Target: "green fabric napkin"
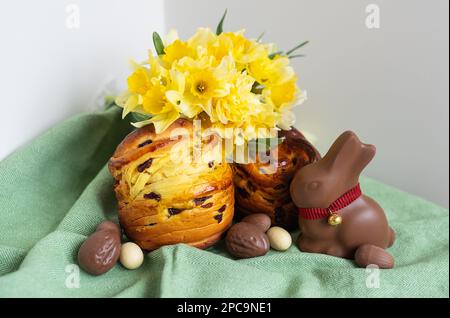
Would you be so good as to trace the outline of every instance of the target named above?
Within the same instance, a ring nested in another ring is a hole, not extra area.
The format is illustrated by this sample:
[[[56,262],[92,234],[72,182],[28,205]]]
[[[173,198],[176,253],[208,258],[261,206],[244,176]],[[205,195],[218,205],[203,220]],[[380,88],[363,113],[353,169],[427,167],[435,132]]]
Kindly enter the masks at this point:
[[[96,277],[77,271],[76,258],[78,247],[103,219],[117,220],[116,202],[112,189],[113,181],[106,167],[107,161],[117,145],[130,130],[130,125],[120,119],[120,110],[113,107],[104,112],[80,115],[61,124],[0,162],[0,297],[315,297],[449,297],[449,226],[448,211],[431,203],[367,178],[361,180],[363,191],[377,200],[384,207],[391,225],[397,232],[396,244],[388,250],[396,257],[396,268],[391,270],[371,270],[356,268],[352,261],[325,255],[303,253],[294,245],[286,252],[270,251],[266,256],[245,260],[235,260],[229,257],[223,247],[223,242],[208,250],[201,250],[184,245],[166,246],[146,255],[144,265],[137,270],[129,271],[118,264],[106,274]],[[295,243],[297,233],[293,233]]]

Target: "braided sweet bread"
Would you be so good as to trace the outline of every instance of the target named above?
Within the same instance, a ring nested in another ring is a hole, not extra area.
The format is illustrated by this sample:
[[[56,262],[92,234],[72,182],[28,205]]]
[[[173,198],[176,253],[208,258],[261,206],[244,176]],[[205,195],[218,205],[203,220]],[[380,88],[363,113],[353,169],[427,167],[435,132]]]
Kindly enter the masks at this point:
[[[293,128],[288,131],[280,131],[279,136],[286,138],[283,142],[271,151],[276,152],[278,157],[277,168],[275,173],[269,174],[265,173],[269,164],[258,161],[258,156],[255,163],[245,164],[233,164],[234,176],[234,180],[236,191],[236,211],[243,216],[253,213],[264,213],[270,216],[272,221],[272,225],[278,225],[290,229],[297,227],[298,223],[297,211],[290,197],[289,186],[292,179],[296,171],[306,165],[319,159],[320,155],[317,151],[297,129]]]
[[[231,224],[234,211],[234,191],[231,168],[224,160],[220,160],[219,137],[212,135],[202,143],[203,159],[196,162],[192,161],[192,124],[189,120],[179,119],[162,133],[156,135],[153,125],[148,125],[129,134],[117,148],[109,163],[109,169],[115,180],[114,188],[119,205],[119,221],[127,236],[145,250],[153,250],[165,245],[184,243],[201,248],[207,248],[219,240],[221,235]],[[175,131],[182,127],[188,135],[179,134]],[[176,152],[184,149],[188,151],[181,154]]]

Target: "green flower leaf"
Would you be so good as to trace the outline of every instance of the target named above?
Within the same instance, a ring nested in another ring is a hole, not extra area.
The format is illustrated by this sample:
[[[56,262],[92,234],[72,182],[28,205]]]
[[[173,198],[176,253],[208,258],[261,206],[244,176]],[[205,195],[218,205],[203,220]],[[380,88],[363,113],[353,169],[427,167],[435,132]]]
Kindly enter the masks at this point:
[[[223,23],[227,14],[227,9],[226,9],[216,29],[216,35],[220,35],[223,31]]]
[[[261,42],[262,39],[265,34],[265,31],[264,31],[257,37],[256,42]]]
[[[252,86],[251,91],[252,93],[257,94],[262,94],[263,88],[264,90],[264,86],[259,83],[256,81],[255,81]]]
[[[165,53],[164,50],[164,45],[161,38],[157,32],[153,32],[153,41],[155,49],[158,55],[162,55]]]
[[[112,95],[108,95],[103,99],[105,100],[104,104],[105,102],[104,108],[105,110],[116,105],[115,100],[116,97]]]
[[[287,57],[290,59],[302,57],[304,57],[307,55],[302,54],[298,54],[296,55],[291,55]]]
[[[277,51],[275,52],[270,54],[267,56],[271,59],[275,58],[275,56],[283,54],[283,51]]]
[[[151,116],[136,112],[132,112],[131,115],[131,121],[134,122],[139,122],[147,120],[151,118]]]
[[[300,48],[304,46],[310,42],[308,41],[304,41],[306,42],[303,42],[296,46],[290,50],[286,52],[286,56],[287,54],[288,56]]]

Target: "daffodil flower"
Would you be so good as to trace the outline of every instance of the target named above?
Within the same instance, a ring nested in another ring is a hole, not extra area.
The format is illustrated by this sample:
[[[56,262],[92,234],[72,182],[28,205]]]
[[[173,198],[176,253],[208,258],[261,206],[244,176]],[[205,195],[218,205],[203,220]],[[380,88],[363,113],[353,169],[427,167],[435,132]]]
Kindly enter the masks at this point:
[[[195,105],[193,101],[185,94],[185,78],[183,74],[174,69],[170,71],[172,83],[171,81],[172,89],[167,91],[165,95],[168,101],[181,113],[182,113],[189,118],[192,118],[202,111],[202,109],[199,105]]]
[[[259,130],[274,128],[288,129],[294,122],[295,118],[291,108],[307,96],[297,87],[297,77],[286,56],[278,55],[269,57],[275,50],[275,45],[246,38],[243,30],[236,32],[223,32],[217,35],[207,28],[201,28],[187,41],[181,40],[175,30],[171,30],[163,42],[164,53],[154,57],[150,52],[147,63],[132,62],[133,71],[127,81],[127,89],[116,98],[116,103],[123,108],[123,117],[132,111],[150,115],[150,119],[132,124],[138,128],[153,123],[158,134],[163,131],[179,118],[200,118],[223,137],[234,138],[236,144],[242,145],[247,141],[259,137]],[[239,127],[237,131],[231,130]]]

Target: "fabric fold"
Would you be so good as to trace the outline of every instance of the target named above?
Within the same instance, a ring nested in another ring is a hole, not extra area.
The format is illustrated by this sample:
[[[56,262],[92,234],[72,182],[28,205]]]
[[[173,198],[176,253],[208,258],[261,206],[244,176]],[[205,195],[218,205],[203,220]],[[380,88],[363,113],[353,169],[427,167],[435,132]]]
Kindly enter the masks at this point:
[[[388,250],[396,259],[396,268],[389,270],[372,271],[355,267],[353,261],[325,255],[304,253],[296,247],[298,232],[292,232],[294,245],[285,252],[271,250],[264,257],[236,260],[227,255],[222,241],[206,251],[183,245],[166,246],[145,255],[144,266],[130,272],[118,264],[105,275],[94,277],[77,268],[76,257],[80,245],[103,219],[117,220],[117,205],[112,188],[112,179],[105,165],[115,148],[130,130],[130,124],[120,118],[120,109],[113,107],[103,112],[79,115],[59,125],[0,162],[0,297],[449,297],[449,244],[448,211],[422,199],[368,178],[361,178],[361,189],[380,203],[397,235],[396,243]],[[379,284],[370,284],[375,276]]]

